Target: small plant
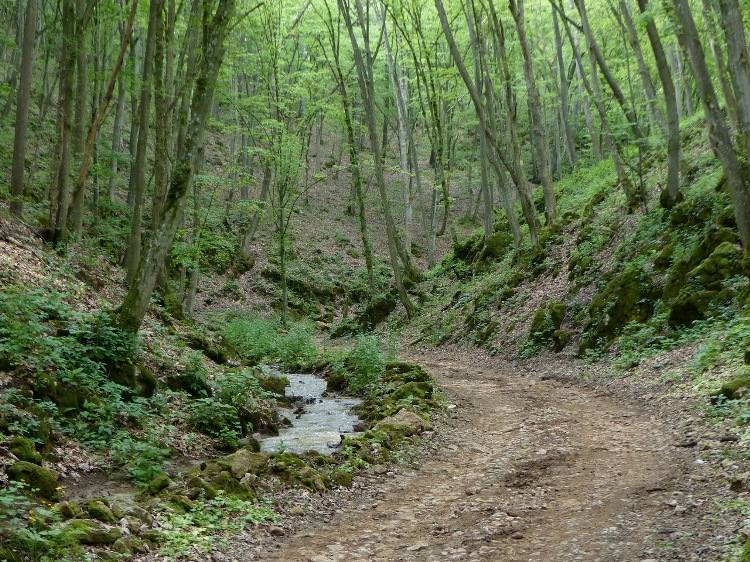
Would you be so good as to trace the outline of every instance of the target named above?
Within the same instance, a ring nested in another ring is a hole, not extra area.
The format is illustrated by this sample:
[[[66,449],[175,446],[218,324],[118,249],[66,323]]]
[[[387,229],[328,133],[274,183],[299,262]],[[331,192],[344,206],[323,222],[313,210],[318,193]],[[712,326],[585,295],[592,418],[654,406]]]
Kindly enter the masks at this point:
[[[241,425],[237,410],[234,406],[220,402],[212,398],[200,398],[193,401],[188,405],[189,423],[197,430],[219,439],[227,448],[236,449],[241,435]]]
[[[161,516],[163,528],[168,531],[165,535],[166,539],[160,550],[160,554],[172,560],[182,557],[189,557],[196,549],[201,552],[207,552],[215,546],[217,533],[225,535],[238,532],[247,524],[258,524],[264,522],[276,522],[279,518],[278,514],[266,507],[232,497],[219,490],[215,498],[203,502],[195,509],[185,514],[173,513],[165,513]]]
[[[355,394],[363,394],[376,384],[379,376],[384,372],[386,360],[381,348],[381,343],[379,339],[373,336],[362,335],[358,337],[352,350],[345,358],[342,367],[348,380],[350,391]]]

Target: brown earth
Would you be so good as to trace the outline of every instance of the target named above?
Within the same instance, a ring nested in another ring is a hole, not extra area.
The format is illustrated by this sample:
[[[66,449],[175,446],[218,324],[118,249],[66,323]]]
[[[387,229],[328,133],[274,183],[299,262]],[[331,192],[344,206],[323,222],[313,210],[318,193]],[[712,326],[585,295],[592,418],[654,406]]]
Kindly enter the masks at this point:
[[[295,500],[309,515],[302,517],[286,516],[271,536],[256,529],[235,537],[224,551],[206,555],[206,560],[331,561],[408,561],[477,560],[513,562],[586,561],[725,561],[742,523],[740,513],[726,506],[736,499],[746,499],[746,494],[731,492],[713,462],[701,460],[712,452],[693,442],[720,443],[720,438],[695,415],[686,417],[662,405],[653,408],[632,399],[550,378],[549,365],[538,367],[535,373],[513,371],[513,366],[479,357],[460,357],[440,350],[407,358],[425,365],[435,376],[455,406],[448,426],[416,461],[386,472],[385,466],[360,480],[357,488],[318,497],[304,496]]]

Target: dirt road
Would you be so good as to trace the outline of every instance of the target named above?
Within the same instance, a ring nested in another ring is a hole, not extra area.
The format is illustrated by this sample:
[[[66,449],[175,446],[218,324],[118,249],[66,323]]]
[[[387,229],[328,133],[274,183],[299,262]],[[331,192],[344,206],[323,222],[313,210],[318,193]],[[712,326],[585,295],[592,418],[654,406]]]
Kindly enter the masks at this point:
[[[706,562],[721,560],[727,538],[722,526],[708,518],[714,503],[702,495],[701,461],[696,462],[696,451],[675,446],[675,436],[660,421],[631,404],[580,387],[445,358],[411,357],[432,372],[457,408],[449,429],[440,437],[439,450],[416,464],[375,479],[362,491],[336,507],[335,513],[311,515],[296,531],[252,552],[233,549],[237,560],[302,561],[419,561],[474,560],[516,562],[587,561],[644,561],[691,560]]]

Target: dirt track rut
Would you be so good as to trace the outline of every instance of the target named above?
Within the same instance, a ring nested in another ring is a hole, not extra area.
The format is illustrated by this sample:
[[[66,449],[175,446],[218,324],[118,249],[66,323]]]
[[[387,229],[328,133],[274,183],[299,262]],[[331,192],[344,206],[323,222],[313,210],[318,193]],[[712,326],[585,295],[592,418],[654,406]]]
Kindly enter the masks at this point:
[[[575,386],[493,368],[468,365],[455,359],[423,357],[411,357],[432,372],[457,408],[449,429],[442,436],[439,450],[417,464],[397,470],[377,480],[362,493],[346,501],[331,515],[311,517],[297,532],[278,539],[274,546],[240,559],[328,562],[480,560],[513,562],[710,560],[699,553],[680,552],[678,537],[692,534],[681,530],[697,527],[701,501],[676,491],[685,477],[683,451],[674,447],[672,434],[658,421],[631,404]]]

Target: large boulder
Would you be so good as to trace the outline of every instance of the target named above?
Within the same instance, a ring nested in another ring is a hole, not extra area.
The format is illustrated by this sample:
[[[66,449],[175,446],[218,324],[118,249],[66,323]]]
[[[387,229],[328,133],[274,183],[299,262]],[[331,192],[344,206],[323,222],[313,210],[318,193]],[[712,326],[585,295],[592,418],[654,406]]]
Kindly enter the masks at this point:
[[[430,428],[432,424],[413,412],[402,409],[395,414],[380,421],[375,427],[376,431],[378,429],[390,434],[406,437],[414,435]]]
[[[59,493],[57,476],[50,471],[36,464],[25,461],[19,461],[8,468],[7,472],[10,480],[23,482],[34,494],[46,499],[53,501],[59,500]]]
[[[267,470],[269,456],[264,453],[255,452],[249,445],[228,456],[227,461],[231,463],[230,469],[232,474],[236,479],[241,480],[247,473],[259,475]]]
[[[590,320],[585,325],[579,352],[583,353],[588,349],[605,346],[618,336],[622,329],[630,322],[644,322],[650,318],[653,312],[653,302],[657,295],[651,277],[643,270],[635,266],[627,266],[623,272],[613,278],[593,301],[589,307]]]
[[[102,523],[86,519],[72,519],[65,523],[64,527],[66,531],[76,536],[78,541],[82,544],[94,546],[101,546],[110,545],[116,542],[122,535],[118,528],[108,526]]]

